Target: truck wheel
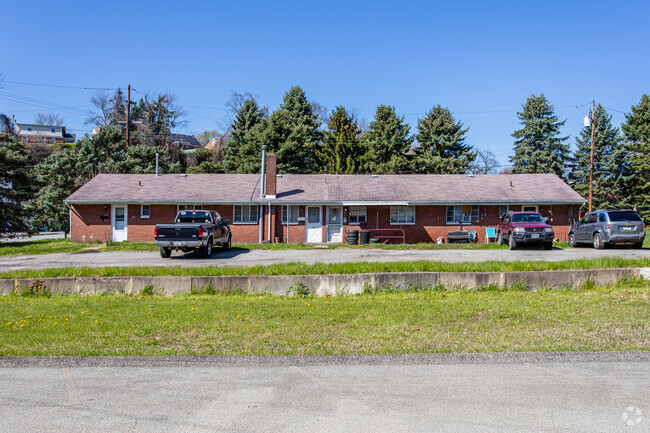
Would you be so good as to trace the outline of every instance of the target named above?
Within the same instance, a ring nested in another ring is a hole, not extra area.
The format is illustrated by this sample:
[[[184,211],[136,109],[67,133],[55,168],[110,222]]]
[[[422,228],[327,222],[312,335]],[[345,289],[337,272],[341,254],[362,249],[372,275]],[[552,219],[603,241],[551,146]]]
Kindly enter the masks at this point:
[[[160,254],[162,258],[169,258],[171,255],[171,248],[161,247],[160,248]]]
[[[512,232],[509,237],[509,249],[511,250],[515,250],[517,247],[517,245],[513,235],[512,236]]]
[[[229,235],[226,244],[225,242],[222,246],[224,250],[230,250],[231,248],[231,236]]]
[[[593,245],[594,249],[603,249],[604,247],[604,243],[602,239],[602,235],[599,233],[595,233],[593,237]]]
[[[635,243],[633,246],[634,249],[642,249],[643,247],[643,242],[637,242],[639,243]]]
[[[553,243],[552,242],[548,242],[547,244],[546,242],[544,246],[545,250],[552,250],[553,246]]]
[[[498,245],[504,245],[504,242],[503,237],[501,232],[499,230],[497,237],[497,241]]]
[[[575,235],[572,233],[569,234],[568,242],[569,246],[573,248],[577,246],[576,240],[575,239]]]
[[[201,252],[203,257],[207,258],[211,257],[212,253],[212,240],[210,237],[207,242],[206,246],[201,248]]]

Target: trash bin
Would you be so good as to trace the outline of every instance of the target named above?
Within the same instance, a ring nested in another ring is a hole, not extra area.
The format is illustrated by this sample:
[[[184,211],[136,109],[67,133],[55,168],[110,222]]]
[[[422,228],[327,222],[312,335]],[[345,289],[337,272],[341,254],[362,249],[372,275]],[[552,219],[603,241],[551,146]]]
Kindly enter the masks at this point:
[[[362,230],[364,231],[361,231],[360,243],[361,245],[365,245],[369,243],[370,236],[371,232],[366,230]]]

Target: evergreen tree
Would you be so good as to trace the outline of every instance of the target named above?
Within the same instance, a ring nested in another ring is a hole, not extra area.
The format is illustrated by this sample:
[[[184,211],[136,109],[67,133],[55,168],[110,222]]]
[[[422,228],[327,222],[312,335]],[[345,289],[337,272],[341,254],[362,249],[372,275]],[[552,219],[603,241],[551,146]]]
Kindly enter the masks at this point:
[[[375,118],[362,138],[367,150],[366,159],[366,171],[375,174],[395,174],[407,172],[408,168],[407,152],[409,152],[414,138],[409,136],[410,128],[408,124],[404,123],[404,117],[398,117],[394,107],[381,105],[376,110]]]
[[[255,100],[248,98],[237,112],[236,117],[231,128],[230,139],[223,150],[223,162],[224,170],[229,173],[257,173],[261,168],[261,162],[260,153],[261,151],[260,136],[267,125],[262,110],[260,110]]]
[[[631,112],[625,115],[627,120],[621,127],[627,141],[627,146],[630,156],[631,170],[633,177],[630,183],[630,187],[632,195],[631,203],[637,206],[637,209],[646,221],[650,218],[650,97],[645,93],[637,105],[631,107]]]
[[[73,147],[65,148],[49,157],[35,167],[34,171],[39,189],[35,197],[28,205],[29,212],[34,218],[33,224],[36,228],[44,226],[69,231],[69,212],[63,201],[74,191],[100,173],[155,173],[155,154],[159,153],[160,172],[169,172],[174,168],[169,165],[169,156],[164,148],[141,145],[125,147],[124,131],[119,126],[109,126],[91,137],[79,140]]]
[[[324,141],[319,151],[319,156],[320,162],[325,172],[329,173],[344,174],[355,174],[361,171],[364,153],[360,140],[361,133],[354,115],[348,113],[344,107],[338,106],[332,112],[328,124],[328,129],[324,134]]]
[[[514,148],[515,154],[509,158],[513,166],[513,173],[556,173],[559,177],[563,175],[565,165],[569,160],[569,145],[563,143],[569,137],[560,137],[560,128],[564,125],[565,121],[560,122],[554,112],[554,108],[543,94],[529,96],[523,107],[523,111],[516,113],[523,127],[511,135],[516,139]]]
[[[418,119],[418,133],[416,137],[419,145],[415,150],[415,157],[412,163],[412,172],[417,173],[456,174],[467,172],[476,157],[476,153],[472,151],[472,146],[465,144],[465,135],[469,128],[463,129],[462,122],[456,122],[449,109],[439,105],[434,107],[427,113],[425,119]]]
[[[0,132],[0,232],[25,230],[25,215],[23,202],[29,198],[31,184],[28,166],[29,160],[29,151],[16,137],[12,132]]]
[[[259,136],[261,143],[268,146],[269,151],[276,153],[278,160],[278,171],[285,173],[314,173],[320,171],[317,160],[317,151],[322,135],[318,128],[322,125],[317,119],[317,115],[314,111],[312,104],[308,101],[302,87],[294,86],[285,94],[281,107],[271,114],[267,127]]]
[[[628,184],[630,180],[629,159],[619,130],[612,125],[611,117],[599,103],[596,107],[592,117],[594,124],[594,162],[592,192],[593,209],[625,207],[629,206],[629,191]],[[591,126],[586,126],[581,130],[580,135],[576,140],[577,148],[574,154],[574,162],[570,177],[573,188],[584,197],[589,197],[589,182],[591,143]]]

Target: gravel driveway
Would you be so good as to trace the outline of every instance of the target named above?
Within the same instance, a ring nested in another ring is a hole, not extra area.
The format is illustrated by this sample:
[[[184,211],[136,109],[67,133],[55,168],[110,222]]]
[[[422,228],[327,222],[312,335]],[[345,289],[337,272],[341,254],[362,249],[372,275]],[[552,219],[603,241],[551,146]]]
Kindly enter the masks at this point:
[[[42,255],[0,257],[0,271],[4,272],[13,270],[87,266],[97,267],[114,266],[171,266],[198,267],[210,265],[217,266],[252,266],[278,263],[301,262],[311,264],[320,262],[327,263],[364,261],[373,262],[386,262],[424,260],[448,262],[477,262],[494,260],[501,261],[559,261],[585,258],[618,257],[631,259],[638,258],[650,258],[650,249],[618,249],[596,250],[589,248],[574,248],[546,250],[536,249],[510,251],[509,250],[386,250],[369,248],[361,250],[344,248],[336,249],[290,250],[239,250],[223,251],[217,248],[211,258],[201,258],[194,253],[183,254],[175,251],[170,259],[162,259],[157,251],[139,252],[100,252],[96,251]]]

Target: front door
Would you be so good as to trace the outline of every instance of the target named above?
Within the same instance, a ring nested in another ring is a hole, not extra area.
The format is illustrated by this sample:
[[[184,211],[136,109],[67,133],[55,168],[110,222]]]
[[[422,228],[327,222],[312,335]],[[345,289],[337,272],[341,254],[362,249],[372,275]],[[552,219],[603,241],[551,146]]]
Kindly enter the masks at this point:
[[[126,206],[114,205],[113,204],[112,209],[111,227],[112,229],[111,239],[115,242],[120,242],[128,240],[127,231],[128,211]]]
[[[321,207],[315,206],[307,206],[306,231],[306,243],[318,243],[322,242],[322,230],[321,211]]]
[[[342,242],[342,228],[341,207],[327,207],[327,242],[339,243]]]

